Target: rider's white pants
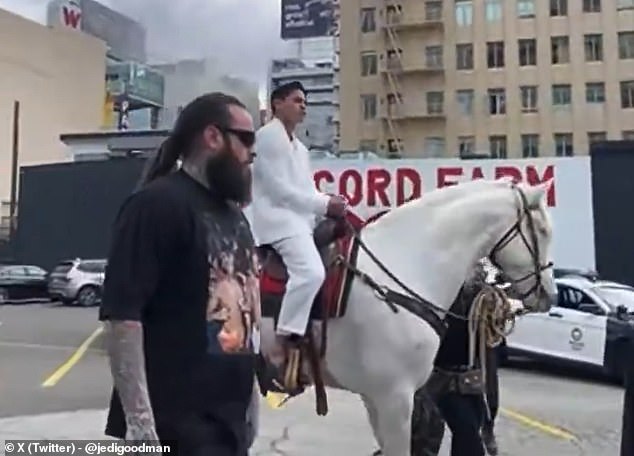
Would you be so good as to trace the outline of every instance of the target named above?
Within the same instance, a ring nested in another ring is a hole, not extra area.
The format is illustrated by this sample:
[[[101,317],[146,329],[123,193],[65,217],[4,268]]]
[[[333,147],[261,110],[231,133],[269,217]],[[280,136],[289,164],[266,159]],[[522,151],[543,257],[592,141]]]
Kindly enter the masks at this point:
[[[286,290],[281,307],[276,333],[284,335],[292,334],[304,335],[309,318],[313,302],[325,278],[325,270],[320,256],[314,242],[312,234],[292,236],[276,242],[272,246],[282,258],[287,269],[289,278],[286,286]]]

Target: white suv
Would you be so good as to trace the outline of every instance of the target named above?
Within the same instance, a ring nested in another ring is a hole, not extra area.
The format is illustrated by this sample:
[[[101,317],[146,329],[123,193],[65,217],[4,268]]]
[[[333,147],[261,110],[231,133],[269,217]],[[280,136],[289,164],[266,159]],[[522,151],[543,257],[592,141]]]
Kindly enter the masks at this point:
[[[66,304],[76,303],[80,306],[87,307],[98,305],[101,300],[102,289],[105,275],[106,260],[100,259],[77,259],[59,262],[49,275],[48,284],[48,288],[49,296],[54,300],[59,300]]]

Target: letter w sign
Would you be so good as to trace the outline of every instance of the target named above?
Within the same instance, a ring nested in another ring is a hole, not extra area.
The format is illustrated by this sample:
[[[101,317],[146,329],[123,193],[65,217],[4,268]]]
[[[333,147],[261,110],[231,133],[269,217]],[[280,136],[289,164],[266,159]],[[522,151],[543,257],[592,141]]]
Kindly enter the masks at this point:
[[[62,6],[62,22],[64,26],[75,29],[79,29],[81,20],[81,10],[75,7],[71,6]]]

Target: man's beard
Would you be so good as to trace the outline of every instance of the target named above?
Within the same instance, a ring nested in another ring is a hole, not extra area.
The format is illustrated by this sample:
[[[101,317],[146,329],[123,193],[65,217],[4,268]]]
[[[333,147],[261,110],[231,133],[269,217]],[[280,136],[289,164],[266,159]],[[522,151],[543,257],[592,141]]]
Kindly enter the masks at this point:
[[[222,152],[208,160],[205,171],[208,182],[212,191],[223,199],[233,201],[241,205],[250,203],[251,193],[251,171],[249,166],[241,163],[234,155],[228,146]]]

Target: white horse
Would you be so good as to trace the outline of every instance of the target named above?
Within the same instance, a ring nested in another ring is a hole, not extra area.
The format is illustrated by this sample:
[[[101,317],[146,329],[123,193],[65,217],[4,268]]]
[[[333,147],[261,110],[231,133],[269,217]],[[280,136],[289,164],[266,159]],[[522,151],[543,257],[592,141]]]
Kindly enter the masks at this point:
[[[356,266],[382,286],[411,297],[416,295],[446,312],[450,308],[470,270],[480,258],[489,256],[523,296],[523,304],[534,311],[544,312],[549,309],[556,294],[550,259],[552,229],[545,198],[552,181],[533,187],[522,184],[514,185],[508,178],[494,181],[478,180],[433,191],[390,211],[361,231],[361,238],[375,260],[364,249],[359,250]],[[402,308],[396,314],[378,296],[373,288],[355,279],[351,288],[345,316],[328,322],[328,341],[325,363],[328,374],[336,384],[331,385],[360,395],[366,406],[375,437],[385,456],[410,456],[410,433],[414,394],[429,379],[440,340],[438,334],[427,321]]]

